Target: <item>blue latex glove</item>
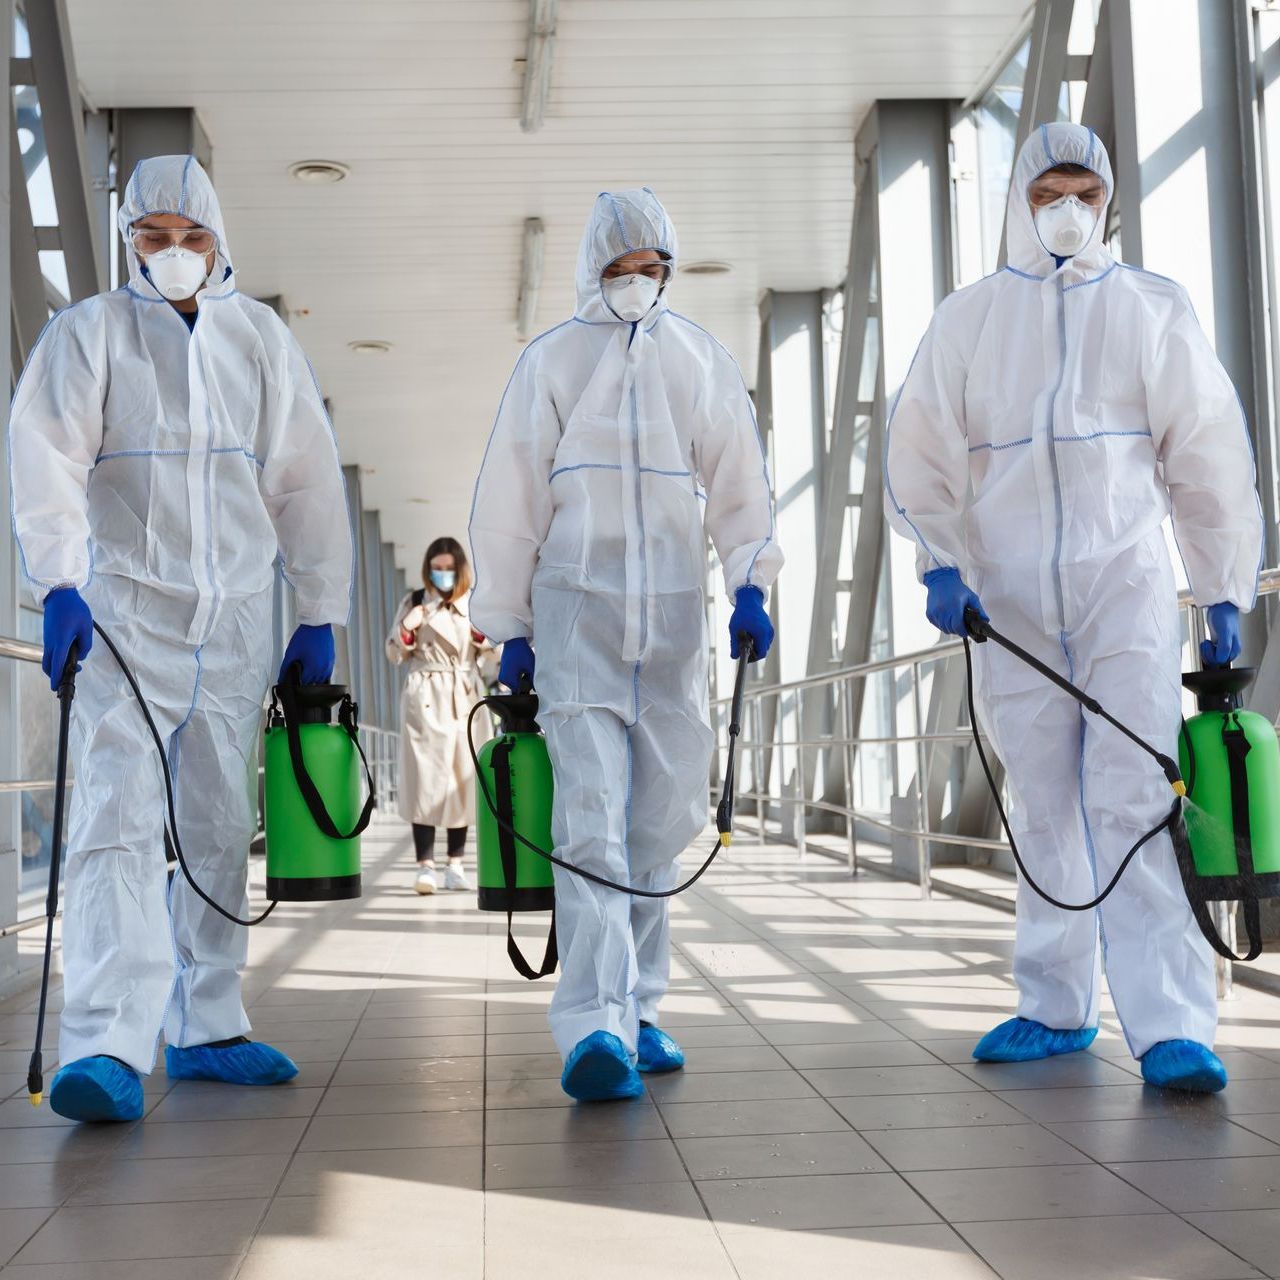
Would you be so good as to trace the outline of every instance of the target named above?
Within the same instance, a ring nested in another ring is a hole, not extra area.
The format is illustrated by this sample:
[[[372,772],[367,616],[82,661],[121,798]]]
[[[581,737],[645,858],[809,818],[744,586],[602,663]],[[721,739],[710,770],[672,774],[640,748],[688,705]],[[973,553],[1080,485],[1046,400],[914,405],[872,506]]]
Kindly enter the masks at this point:
[[[729,623],[730,637],[730,657],[736,661],[740,655],[739,637],[744,633],[752,640],[754,647],[753,662],[765,659],[772,645],[775,633],[773,625],[764,609],[764,593],[758,588],[750,585],[739,588],[735,597],[735,606]]]
[[[93,632],[91,611],[76,588],[67,586],[50,592],[44,603],[42,670],[49,677],[52,690],[57,691],[63,677],[72,643],[76,643],[78,659],[86,658],[92,648]]]
[[[332,676],[335,663],[335,645],[332,627],[328,624],[315,626],[303,624],[297,627],[287,647],[279,673],[279,682],[284,683],[289,666],[299,662],[301,666],[301,683],[311,685],[328,683]]]
[[[1224,667],[1235,661],[1241,654],[1240,613],[1236,605],[1224,602],[1210,606],[1206,612],[1211,639],[1203,641],[1201,645],[1202,660],[1206,666]]]
[[[513,691],[521,691],[521,677],[527,675],[532,685],[535,672],[535,654],[526,638],[515,638],[504,643],[500,662],[499,681]]]
[[[927,617],[931,624],[948,634],[962,637],[968,633],[963,616],[967,608],[973,607],[985,621],[989,619],[976,593],[967,586],[956,568],[940,568],[925,574],[923,579],[928,591],[926,610]]]

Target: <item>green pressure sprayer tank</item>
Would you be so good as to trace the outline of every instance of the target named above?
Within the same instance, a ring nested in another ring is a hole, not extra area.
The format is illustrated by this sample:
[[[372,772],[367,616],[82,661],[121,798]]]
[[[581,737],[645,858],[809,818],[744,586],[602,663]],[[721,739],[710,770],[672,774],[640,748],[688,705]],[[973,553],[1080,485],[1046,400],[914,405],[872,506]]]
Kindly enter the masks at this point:
[[[554,906],[553,865],[528,845],[547,851],[554,847],[551,829],[553,774],[546,743],[537,725],[538,698],[532,691],[484,699],[501,724],[497,735],[478,752],[477,849],[478,905],[482,910],[508,912],[553,910]]]
[[[357,710],[344,685],[301,685],[294,671],[274,692],[265,739],[265,828],[268,895],[274,900],[290,902],[350,899],[361,896],[361,833],[367,828],[375,802],[373,782],[358,739]],[[362,772],[369,792],[362,806]]]
[[[1255,676],[1253,669],[1223,667],[1185,674],[1182,683],[1196,695],[1199,713],[1184,724],[1180,740],[1180,767],[1188,789],[1184,840],[1175,839],[1186,889],[1199,925],[1219,954],[1233,956],[1212,925],[1205,904],[1210,901],[1240,901],[1251,953],[1238,959],[1253,959],[1262,950],[1259,899],[1280,895],[1280,746],[1274,726],[1261,715],[1243,709],[1242,695]]]

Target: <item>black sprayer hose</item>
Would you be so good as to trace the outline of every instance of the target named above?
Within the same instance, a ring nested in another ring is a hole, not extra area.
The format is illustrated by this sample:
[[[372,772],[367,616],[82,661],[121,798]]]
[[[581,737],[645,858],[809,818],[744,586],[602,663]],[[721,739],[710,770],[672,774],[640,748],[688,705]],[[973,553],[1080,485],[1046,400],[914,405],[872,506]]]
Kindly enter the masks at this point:
[[[1062,910],[1077,912],[1095,909],[1107,899],[1141,849],[1162,831],[1171,830],[1181,815],[1181,791],[1177,796],[1168,815],[1138,840],[1129,850],[1105,888],[1088,902],[1075,904],[1057,899],[1041,887],[1031,875],[1024,862],[1009,823],[1002,799],[979,732],[974,685],[974,671],[970,637],[965,635],[964,642],[967,682],[967,704],[974,744],[1019,873],[1030,888],[1045,901]],[[1159,760],[1167,759],[1102,710],[1096,702],[1016,646],[1004,641],[974,609],[966,610],[966,621],[978,643],[989,637],[1051,678],[1052,682],[1073,695],[1083,705],[1120,729],[1127,736]],[[974,623],[974,618],[980,620],[981,632]]]
[[[467,724],[467,741],[479,785],[487,807],[499,828],[522,845],[552,864],[600,886],[636,897],[651,899],[667,899],[684,892],[700,880],[710,868],[722,850],[728,846],[731,833],[734,781],[733,758],[737,735],[740,731],[741,708],[747,666],[754,658],[754,645],[748,637],[742,636],[739,640],[740,651],[731,719],[730,738],[730,762],[717,817],[718,833],[715,847],[695,873],[680,885],[665,891],[644,890],[618,883],[579,867],[536,845],[517,830],[501,816],[491,794],[474,744],[473,725],[478,712],[489,704],[489,699],[482,699],[472,708]]]
[[[107,647],[132,690],[158,753],[163,771],[167,805],[167,832],[183,875],[192,889],[203,902],[224,918],[238,925],[249,927],[262,923],[273,911],[279,903],[273,899],[260,915],[247,919],[239,917],[219,904],[199,885],[189,867],[179,837],[173,781],[163,741],[135,676],[115,644],[99,624],[94,622],[94,630]]]

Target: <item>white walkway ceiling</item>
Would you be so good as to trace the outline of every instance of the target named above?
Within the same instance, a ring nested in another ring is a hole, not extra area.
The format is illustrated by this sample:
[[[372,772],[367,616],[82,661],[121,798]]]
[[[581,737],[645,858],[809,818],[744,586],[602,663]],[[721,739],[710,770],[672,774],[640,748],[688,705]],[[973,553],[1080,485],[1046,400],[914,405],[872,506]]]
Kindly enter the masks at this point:
[[[754,382],[757,301],[762,290],[833,286],[843,277],[851,209],[853,135],[870,102],[879,97],[965,97],[1024,20],[1028,0],[562,0],[548,117],[541,133],[524,135],[518,125],[528,0],[120,0],[68,0],[79,76],[95,106],[195,106],[214,145],[214,171],[243,288],[260,296],[282,294],[334,409],[344,460],[364,467],[364,492],[413,577],[425,541],[441,532],[463,537],[470,491],[499,396],[519,351],[514,322],[524,218],[538,215],[547,225],[547,254],[538,323],[547,328],[572,312],[572,268],[580,229],[594,195],[604,187],[648,184],[662,196],[677,224],[686,261],[715,258],[734,264],[731,275],[678,280],[675,304],[724,339]],[[350,177],[337,187],[303,187],[287,176],[289,164],[314,157],[350,164]],[[347,343],[369,337],[395,344],[387,356],[356,356]]]

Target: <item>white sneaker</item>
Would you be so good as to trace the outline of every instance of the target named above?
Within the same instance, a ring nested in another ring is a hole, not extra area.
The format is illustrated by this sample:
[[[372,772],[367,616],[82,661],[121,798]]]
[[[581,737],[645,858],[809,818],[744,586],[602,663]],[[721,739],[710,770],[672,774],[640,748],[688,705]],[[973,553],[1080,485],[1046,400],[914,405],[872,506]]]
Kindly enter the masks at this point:
[[[429,866],[419,866],[414,888],[419,895],[430,895],[435,893],[437,889],[437,881],[434,868]]]
[[[456,865],[451,861],[446,870],[444,886],[446,890],[469,891],[472,887],[467,877],[464,869],[460,864]]]

